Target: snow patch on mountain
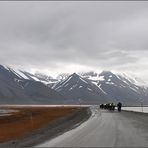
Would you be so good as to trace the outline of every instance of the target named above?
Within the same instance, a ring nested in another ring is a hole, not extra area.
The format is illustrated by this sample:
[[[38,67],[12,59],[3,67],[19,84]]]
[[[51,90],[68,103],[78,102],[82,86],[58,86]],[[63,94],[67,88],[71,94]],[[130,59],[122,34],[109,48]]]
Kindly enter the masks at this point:
[[[86,88],[90,91],[91,91],[93,90],[88,87]]]
[[[105,82],[106,84],[110,84],[114,85],[114,83],[112,82]]]
[[[72,76],[68,77],[68,78],[64,83],[60,83],[63,85],[60,86],[63,86],[73,77]]]
[[[80,77],[80,80],[84,82],[85,83],[87,83],[85,80]]]
[[[148,84],[141,79],[136,77],[136,76],[129,74],[128,75],[124,73],[116,73],[117,77],[123,81],[128,84],[128,82],[132,83],[138,86],[148,87]],[[127,80],[129,81],[126,81]]]
[[[3,68],[9,71],[9,67],[7,65],[3,65]]]
[[[108,94],[101,88],[101,84],[99,85],[97,85],[104,94]]]

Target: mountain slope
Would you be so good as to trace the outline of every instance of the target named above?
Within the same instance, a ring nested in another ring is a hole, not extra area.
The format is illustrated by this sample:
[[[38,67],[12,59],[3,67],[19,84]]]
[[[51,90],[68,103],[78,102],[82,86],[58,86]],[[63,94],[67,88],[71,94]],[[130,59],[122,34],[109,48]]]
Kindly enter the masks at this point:
[[[9,67],[0,65],[0,104],[5,103],[10,104],[14,103],[21,104],[64,104],[62,103],[69,104],[95,104],[113,102],[118,103],[116,102],[120,101],[125,105],[140,105],[141,103],[148,104],[148,85],[144,82],[138,78],[131,77],[124,74],[116,74],[109,71],[104,71],[100,74],[93,72],[81,73],[78,75],[75,73],[69,76],[66,74],[60,74],[60,80],[56,79],[41,73],[32,74],[24,71],[13,69]]]
[[[48,85],[50,87],[51,87],[56,83],[58,82],[58,79],[54,79],[53,77],[46,75],[42,73],[35,73],[34,76],[41,82]]]
[[[63,104],[64,100],[64,97],[54,90],[53,90],[44,84],[40,82],[36,81],[32,79],[28,79],[23,77],[23,74],[18,73],[12,69],[8,67],[3,67],[5,66],[0,65],[0,103],[3,104],[10,104],[14,103],[21,104],[47,104],[45,103],[52,104]]]
[[[20,79],[24,79],[29,80],[41,82],[45,84],[50,86],[51,84],[51,86],[59,81],[57,80],[59,79],[55,79],[50,76],[48,76],[44,74],[40,73],[36,73],[34,74],[24,71],[16,69],[13,68],[13,69],[9,67],[0,65],[3,67],[16,77]]]
[[[53,86],[53,90],[54,89],[59,92],[63,95],[67,97],[67,102],[75,103],[80,104],[78,103],[87,104],[93,104],[97,103],[97,104],[102,102],[102,103],[107,101],[106,97],[103,91],[100,89],[95,85],[88,80],[81,77],[75,73],[69,76],[69,77]]]
[[[104,71],[98,75],[98,80],[91,80],[92,82],[97,84],[99,88],[100,88],[105,92],[107,97],[114,100],[116,102],[120,101],[124,103],[123,104],[134,105],[141,104],[139,103],[143,102],[147,104],[148,104],[148,89],[146,86],[136,85],[139,84],[137,80],[136,82],[135,79],[129,78],[128,77],[128,76],[116,74],[111,73],[113,72],[108,71]]]
[[[127,75],[123,74],[115,74],[109,71],[103,71],[102,73],[98,74],[94,72],[80,73],[81,76],[80,76],[76,74],[75,73],[64,80],[60,82],[53,86],[54,89],[64,95],[71,100],[75,103],[77,99],[79,103],[85,104],[89,104],[102,103],[102,102],[106,103],[110,102],[114,102],[116,103],[120,101],[121,102],[125,105],[141,105],[141,101],[144,104],[148,104],[148,88],[144,82],[136,78],[132,77],[128,77]]]

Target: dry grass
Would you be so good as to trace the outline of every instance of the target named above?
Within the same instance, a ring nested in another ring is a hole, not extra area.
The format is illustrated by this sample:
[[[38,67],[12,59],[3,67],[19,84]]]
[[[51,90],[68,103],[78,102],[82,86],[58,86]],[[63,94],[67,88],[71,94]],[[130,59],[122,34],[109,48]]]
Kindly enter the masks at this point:
[[[13,114],[9,116],[0,116],[0,143],[2,143],[8,141],[12,139],[16,139],[17,138],[25,135],[37,129],[44,127],[46,127],[50,122],[67,115],[78,110],[78,107],[22,107],[14,108],[20,111],[18,112],[11,113]]]

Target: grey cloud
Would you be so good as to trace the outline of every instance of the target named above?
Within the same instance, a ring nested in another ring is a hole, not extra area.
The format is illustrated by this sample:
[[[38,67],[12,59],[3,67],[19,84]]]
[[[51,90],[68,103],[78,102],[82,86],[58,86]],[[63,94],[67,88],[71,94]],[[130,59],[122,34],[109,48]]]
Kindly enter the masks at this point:
[[[94,2],[89,1],[87,2],[68,2],[64,1],[58,2],[49,1],[39,2],[11,2],[9,1],[5,2],[0,2],[0,53],[0,63],[4,64],[13,65],[16,67],[24,67],[28,69],[35,67],[38,69],[60,70],[64,72],[66,65],[77,65],[95,68],[119,70],[122,68],[127,71],[134,67],[134,72],[138,71],[137,66],[141,69],[142,65],[141,60],[142,59],[148,56],[148,46],[147,42],[148,34],[148,2],[133,1],[129,2],[126,1],[122,2],[109,1],[103,2],[104,1]],[[144,55],[139,56],[137,52],[141,50],[145,51]]]

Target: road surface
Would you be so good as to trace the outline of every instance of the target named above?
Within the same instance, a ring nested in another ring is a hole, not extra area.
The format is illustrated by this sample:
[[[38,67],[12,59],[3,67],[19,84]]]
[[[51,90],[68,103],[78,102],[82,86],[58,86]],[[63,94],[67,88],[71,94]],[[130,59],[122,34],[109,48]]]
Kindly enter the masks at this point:
[[[91,110],[92,110],[92,114],[91,118],[80,126],[59,136],[56,138],[39,145],[36,147],[114,147],[118,146],[117,147],[121,146],[126,147],[137,146],[135,147],[144,146],[148,147],[148,114],[125,112],[118,113],[117,111],[113,112],[112,112],[105,110],[100,110],[100,109],[96,107],[92,107]]]

